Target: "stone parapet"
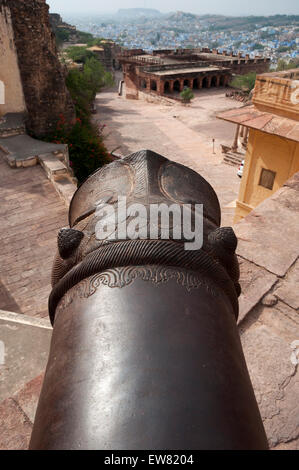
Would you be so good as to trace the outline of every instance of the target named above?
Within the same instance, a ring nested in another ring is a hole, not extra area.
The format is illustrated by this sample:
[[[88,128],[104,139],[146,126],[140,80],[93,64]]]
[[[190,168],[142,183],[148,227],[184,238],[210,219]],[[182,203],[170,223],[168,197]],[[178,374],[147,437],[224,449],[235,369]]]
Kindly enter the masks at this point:
[[[299,272],[299,262],[298,241],[299,237],[298,218],[299,205],[298,207],[299,175],[298,172],[280,189],[270,198],[266,200],[234,227],[239,240],[237,251],[240,265],[242,293],[239,300],[240,307],[239,328],[246,359],[271,449],[299,449],[298,430],[298,420],[299,410],[298,403],[299,377],[296,362],[296,343],[299,339],[299,321],[298,317],[299,299],[298,294]]]

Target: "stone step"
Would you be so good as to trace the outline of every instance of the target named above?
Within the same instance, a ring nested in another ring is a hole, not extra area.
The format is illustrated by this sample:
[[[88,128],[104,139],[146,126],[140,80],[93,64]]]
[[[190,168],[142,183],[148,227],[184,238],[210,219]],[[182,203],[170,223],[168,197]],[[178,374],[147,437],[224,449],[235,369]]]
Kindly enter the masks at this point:
[[[239,167],[244,159],[245,157],[244,155],[228,154],[226,154],[223,159],[224,163],[234,166]]]
[[[25,134],[25,128],[24,115],[21,113],[9,113],[5,115],[0,119],[0,138],[10,137]]]
[[[73,196],[73,195],[77,188],[73,175],[67,167],[64,162],[59,159],[58,156],[51,154],[45,154],[43,155],[39,155],[38,158],[41,165],[44,169],[46,173],[48,178],[50,179],[59,195],[63,199],[67,205],[69,205]]]
[[[14,128],[6,129],[0,129],[0,138],[10,137],[14,136],[21,135],[25,134],[25,126],[23,127]]]
[[[62,177],[67,175],[68,171],[66,165],[58,158],[52,154],[44,154],[38,156],[41,165],[44,169],[49,179],[54,180],[58,177]]]
[[[232,158],[228,157],[224,157],[224,161],[227,162],[231,163],[235,165],[240,165],[242,162],[242,160]]]

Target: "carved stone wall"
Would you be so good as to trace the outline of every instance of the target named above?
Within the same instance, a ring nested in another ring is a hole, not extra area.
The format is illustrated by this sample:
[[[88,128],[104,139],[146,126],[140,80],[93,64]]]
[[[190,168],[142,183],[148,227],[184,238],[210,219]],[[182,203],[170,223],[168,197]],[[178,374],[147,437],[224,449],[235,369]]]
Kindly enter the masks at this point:
[[[0,0],[0,7],[10,9],[15,44],[28,115],[27,126],[28,130],[37,136],[41,136],[47,133],[58,119],[60,113],[64,114],[68,122],[74,121],[75,113],[73,104],[65,84],[65,73],[58,59],[55,38],[50,25],[48,7],[44,0]]]

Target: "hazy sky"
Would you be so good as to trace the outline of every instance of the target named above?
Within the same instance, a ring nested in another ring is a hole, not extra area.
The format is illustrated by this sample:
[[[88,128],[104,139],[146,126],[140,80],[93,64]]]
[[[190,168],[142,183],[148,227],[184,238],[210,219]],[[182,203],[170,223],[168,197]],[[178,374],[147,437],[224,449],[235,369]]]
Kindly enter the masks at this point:
[[[51,12],[64,13],[100,13],[110,13],[115,12],[120,8],[130,8],[139,7],[154,8],[158,9],[162,12],[166,12],[180,10],[200,14],[214,13],[228,15],[260,15],[283,14],[299,14],[299,0],[201,0],[111,0],[107,1],[101,0],[46,0],[51,8]]]

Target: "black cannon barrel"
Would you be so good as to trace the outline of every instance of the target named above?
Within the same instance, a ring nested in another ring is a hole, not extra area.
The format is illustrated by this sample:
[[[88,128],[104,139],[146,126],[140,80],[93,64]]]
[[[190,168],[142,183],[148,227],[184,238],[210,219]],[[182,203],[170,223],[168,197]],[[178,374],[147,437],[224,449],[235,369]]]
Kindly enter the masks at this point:
[[[217,196],[209,184],[197,173],[150,151],[142,151],[104,167],[92,175],[75,193],[70,208],[70,227],[61,231],[58,237],[58,250],[53,269],[53,288],[49,301],[49,314],[54,326],[50,354],[31,439],[30,449],[179,450],[208,449],[267,449],[267,441],[246,365],[237,329],[239,278],[238,262],[235,253],[237,241],[231,228],[220,228],[220,210]],[[169,240],[163,236],[163,222],[159,219],[157,238],[151,237],[149,216],[152,204],[176,204],[179,208],[190,204],[193,217],[195,204],[203,204],[203,246],[196,250],[187,250],[184,237],[180,241],[175,235],[178,223],[172,217]],[[118,211],[120,199],[126,197],[127,204],[142,204],[146,210],[139,219],[139,228],[144,223],[146,237],[135,239],[118,230],[121,223],[132,222],[132,215],[119,211],[114,236],[98,237],[98,231],[104,224],[113,228],[112,213],[100,214],[101,208],[108,204]]]

